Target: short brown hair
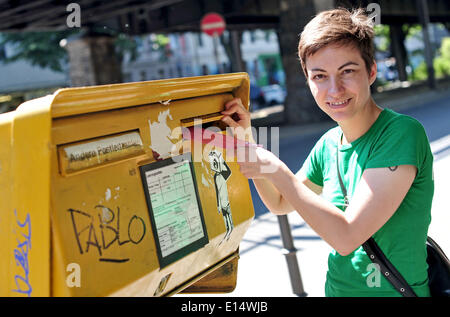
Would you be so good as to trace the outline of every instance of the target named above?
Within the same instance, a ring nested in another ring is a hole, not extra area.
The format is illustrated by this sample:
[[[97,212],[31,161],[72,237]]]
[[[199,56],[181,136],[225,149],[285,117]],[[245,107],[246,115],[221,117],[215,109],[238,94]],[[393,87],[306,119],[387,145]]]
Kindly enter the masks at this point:
[[[339,8],[321,12],[308,23],[301,34],[298,49],[298,54],[304,74],[308,77],[306,66],[306,58],[312,55],[322,48],[330,44],[345,45],[352,45],[360,51],[362,59],[364,60],[366,68],[369,74],[374,61],[374,48],[373,39],[374,35],[373,22],[366,14],[362,8],[351,11],[343,8]]]

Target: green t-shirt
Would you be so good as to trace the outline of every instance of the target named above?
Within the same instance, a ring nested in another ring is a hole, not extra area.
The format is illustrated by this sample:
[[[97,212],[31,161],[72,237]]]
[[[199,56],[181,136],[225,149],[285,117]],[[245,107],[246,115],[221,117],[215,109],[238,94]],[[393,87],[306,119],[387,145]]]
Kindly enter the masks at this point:
[[[422,125],[416,120],[408,116],[399,114],[389,109],[384,109],[369,130],[362,136],[353,142],[339,147],[340,172],[350,200],[365,169],[405,165],[413,165],[417,167],[417,173],[413,183],[402,203],[391,218],[375,233],[373,237],[387,257],[412,287],[418,296],[429,296],[426,256],[426,241],[428,229],[431,219],[431,208],[434,189],[433,170],[433,158],[428,139]],[[379,274],[361,246],[347,256],[341,256],[334,250],[329,254],[327,278],[325,288],[325,296],[401,296],[383,276]],[[325,133],[316,144],[302,167],[302,171],[310,181],[323,187],[323,197],[342,210],[344,209],[343,195],[339,183],[336,168],[336,156],[337,142],[343,134],[339,126]]]

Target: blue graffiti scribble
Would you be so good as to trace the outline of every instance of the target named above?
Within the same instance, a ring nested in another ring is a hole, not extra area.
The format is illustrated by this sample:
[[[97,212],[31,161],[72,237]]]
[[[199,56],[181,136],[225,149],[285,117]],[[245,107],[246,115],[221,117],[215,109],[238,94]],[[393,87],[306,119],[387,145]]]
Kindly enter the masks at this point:
[[[24,222],[22,224],[18,219],[17,213],[15,209],[14,212],[16,219],[16,223],[18,227],[24,229],[29,229],[27,234],[21,232],[19,237],[16,236],[17,246],[14,250],[14,255],[16,266],[21,266],[24,272],[24,275],[16,274],[14,277],[16,288],[11,291],[26,294],[29,298],[32,292],[32,288],[29,279],[29,267],[28,254],[31,248],[31,225],[30,216],[28,213]]]

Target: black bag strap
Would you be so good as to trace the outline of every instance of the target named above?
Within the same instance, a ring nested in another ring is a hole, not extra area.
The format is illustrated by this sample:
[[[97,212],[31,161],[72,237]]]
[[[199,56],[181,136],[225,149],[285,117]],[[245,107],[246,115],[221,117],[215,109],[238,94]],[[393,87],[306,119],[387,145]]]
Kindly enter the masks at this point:
[[[348,195],[341,176],[339,166],[339,145],[337,145],[336,159],[336,163],[338,178],[340,184],[341,190],[343,194],[344,198],[344,202],[345,208],[347,208],[349,203]]]
[[[379,265],[380,272],[402,296],[407,297],[418,297],[400,273],[390,261],[386,257],[373,238],[371,236],[362,246],[365,251],[373,263]]]
[[[401,295],[405,297],[418,297],[413,290],[391,262],[387,258],[382,251],[374,239],[371,236],[362,246],[366,253],[369,257],[371,261],[379,266],[381,272],[384,276]],[[344,197],[345,209],[349,203],[347,192],[345,187],[340,173],[339,162],[339,144],[340,140],[338,140],[336,151],[336,164],[338,177],[340,185]]]

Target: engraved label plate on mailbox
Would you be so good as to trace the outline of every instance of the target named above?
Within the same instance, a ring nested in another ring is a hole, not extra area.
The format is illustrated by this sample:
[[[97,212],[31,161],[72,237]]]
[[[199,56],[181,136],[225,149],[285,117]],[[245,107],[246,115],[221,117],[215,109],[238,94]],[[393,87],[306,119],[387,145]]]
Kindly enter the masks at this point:
[[[92,140],[79,142],[59,147],[60,163],[60,168],[63,175],[110,162],[112,162],[138,154],[142,154],[144,152],[141,138],[138,132],[128,132]]]

